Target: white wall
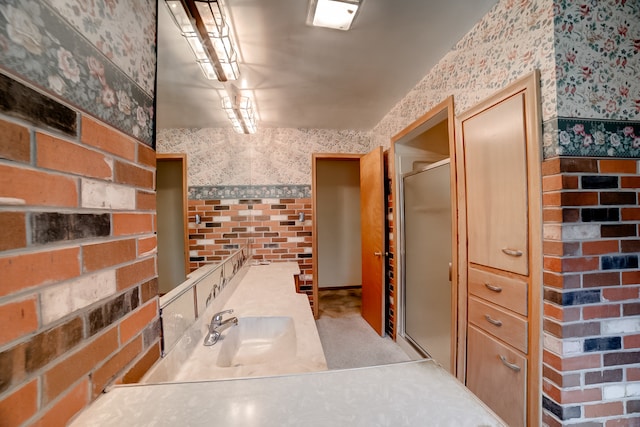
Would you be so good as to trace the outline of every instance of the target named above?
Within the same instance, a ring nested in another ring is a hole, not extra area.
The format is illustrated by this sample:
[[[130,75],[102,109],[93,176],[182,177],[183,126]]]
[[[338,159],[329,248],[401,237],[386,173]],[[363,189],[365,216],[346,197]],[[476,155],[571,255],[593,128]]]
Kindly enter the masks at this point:
[[[318,230],[318,287],[360,286],[362,282],[361,275],[360,203],[359,160],[344,161],[338,160],[319,160],[316,169],[316,177],[317,205],[316,218]]]

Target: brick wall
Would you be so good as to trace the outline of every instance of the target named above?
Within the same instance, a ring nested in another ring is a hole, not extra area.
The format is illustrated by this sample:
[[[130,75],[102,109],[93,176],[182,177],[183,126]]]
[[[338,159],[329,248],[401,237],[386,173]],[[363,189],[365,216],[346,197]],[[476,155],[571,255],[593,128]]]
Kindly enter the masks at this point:
[[[640,272],[638,268],[640,245],[638,226],[640,221],[638,161],[632,160],[570,158],[557,158],[543,162],[544,274],[544,318],[543,393],[544,421],[548,426],[575,425],[604,426],[640,426]]]
[[[0,308],[0,423],[4,426],[31,425],[61,426],[91,402],[110,384],[136,382],[160,355],[156,270],[155,154],[151,148],[16,82],[0,86],[0,97],[4,100],[0,116]]]
[[[285,199],[235,199],[213,200],[189,200],[189,235],[190,267],[192,271],[206,264],[219,262],[250,240],[254,259],[273,261],[298,261],[301,272],[298,291],[307,294],[312,305],[312,214],[310,198],[290,198]],[[298,222],[298,216],[301,211],[305,213],[305,222]],[[200,216],[201,224],[196,224],[196,214]]]

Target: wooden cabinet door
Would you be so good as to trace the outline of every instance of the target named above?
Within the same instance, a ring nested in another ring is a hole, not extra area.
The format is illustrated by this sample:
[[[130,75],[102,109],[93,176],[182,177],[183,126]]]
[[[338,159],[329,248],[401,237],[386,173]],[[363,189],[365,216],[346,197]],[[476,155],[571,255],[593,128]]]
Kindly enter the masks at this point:
[[[526,415],[525,407],[526,397],[526,379],[527,361],[525,357],[503,345],[493,338],[471,325],[468,331],[468,346],[467,387],[486,404],[511,427],[524,427]]]
[[[526,128],[525,121],[524,94],[518,93],[488,108],[462,122],[462,134],[466,172],[467,215],[468,231],[468,261],[528,276],[528,226],[527,193]]]

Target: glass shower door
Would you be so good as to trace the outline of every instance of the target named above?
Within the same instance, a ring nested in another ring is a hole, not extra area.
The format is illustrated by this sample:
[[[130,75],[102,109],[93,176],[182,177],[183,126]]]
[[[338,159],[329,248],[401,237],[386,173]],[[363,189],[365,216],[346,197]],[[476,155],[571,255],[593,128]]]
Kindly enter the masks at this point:
[[[451,323],[452,311],[450,273],[452,230],[451,217],[450,164],[449,159],[429,166],[423,170],[403,176],[404,222],[404,327],[405,337],[451,372],[451,342],[452,328]]]

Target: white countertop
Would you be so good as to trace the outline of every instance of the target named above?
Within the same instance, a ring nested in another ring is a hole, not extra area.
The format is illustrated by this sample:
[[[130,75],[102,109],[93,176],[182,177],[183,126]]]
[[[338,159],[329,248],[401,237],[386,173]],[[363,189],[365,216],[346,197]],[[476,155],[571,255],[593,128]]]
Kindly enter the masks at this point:
[[[101,397],[75,419],[71,426],[207,426],[216,425],[228,427],[309,426],[333,427],[338,426],[444,426],[449,427],[506,426],[452,376],[430,359],[382,366],[281,376],[203,382],[117,386]]]
[[[294,358],[278,363],[225,367],[216,366],[215,362],[227,332],[223,332],[223,338],[213,346],[208,347],[200,344],[193,350],[188,360],[172,379],[172,381],[194,381],[214,379],[274,375],[327,370],[327,363],[307,295],[296,293],[293,275],[299,273],[298,263],[293,262],[281,262],[267,265],[251,265],[240,283],[222,309],[234,309],[233,314],[224,316],[227,318],[233,316],[239,318],[257,316],[284,316],[293,318],[296,335],[296,353]]]

